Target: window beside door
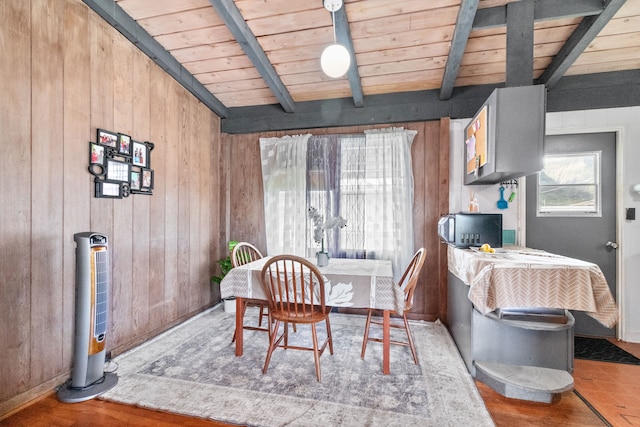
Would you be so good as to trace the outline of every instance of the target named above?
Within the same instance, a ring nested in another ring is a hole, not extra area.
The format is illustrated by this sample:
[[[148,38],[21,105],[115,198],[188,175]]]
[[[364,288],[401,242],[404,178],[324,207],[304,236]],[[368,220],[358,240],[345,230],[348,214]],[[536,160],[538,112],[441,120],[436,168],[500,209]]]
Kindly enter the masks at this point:
[[[600,151],[566,154],[549,154],[544,156],[544,169],[538,173],[537,216],[601,216],[601,153]]]

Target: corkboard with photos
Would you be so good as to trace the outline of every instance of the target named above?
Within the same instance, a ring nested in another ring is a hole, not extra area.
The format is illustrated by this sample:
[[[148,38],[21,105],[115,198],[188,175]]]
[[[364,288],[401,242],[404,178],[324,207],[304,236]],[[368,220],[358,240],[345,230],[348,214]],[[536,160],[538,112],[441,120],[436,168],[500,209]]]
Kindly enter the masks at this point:
[[[96,142],[89,142],[89,172],[94,176],[95,190],[95,197],[102,198],[120,198],[127,197],[132,194],[138,194],[151,195],[153,190],[154,174],[150,161],[150,154],[154,147],[152,142],[140,142],[133,139],[128,135],[98,128]]]

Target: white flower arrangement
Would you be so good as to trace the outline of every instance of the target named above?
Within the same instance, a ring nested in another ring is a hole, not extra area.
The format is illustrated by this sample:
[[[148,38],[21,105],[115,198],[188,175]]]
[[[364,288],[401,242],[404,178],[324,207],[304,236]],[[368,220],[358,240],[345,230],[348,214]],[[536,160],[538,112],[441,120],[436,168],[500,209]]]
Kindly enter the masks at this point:
[[[323,217],[316,208],[310,206],[309,211],[309,217],[312,221],[314,225],[314,229],[313,238],[316,243],[321,243],[321,252],[325,252],[324,245],[324,239],[325,231],[336,228],[344,228],[347,224],[346,220],[340,216],[332,217],[327,220],[323,222]]]

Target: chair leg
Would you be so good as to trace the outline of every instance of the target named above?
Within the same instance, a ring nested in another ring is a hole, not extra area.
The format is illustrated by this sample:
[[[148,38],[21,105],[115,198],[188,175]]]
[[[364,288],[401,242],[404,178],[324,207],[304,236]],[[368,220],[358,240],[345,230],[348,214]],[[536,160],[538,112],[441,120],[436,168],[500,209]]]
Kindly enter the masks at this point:
[[[362,347],[361,354],[361,359],[364,359],[368,340],[371,321],[372,314],[372,310],[369,310],[368,313],[365,329]]]
[[[415,364],[419,364],[415,348],[413,341],[411,332],[406,315],[407,314],[403,314],[403,316],[405,328],[407,335],[409,344],[411,351]]]
[[[268,367],[270,362],[271,356],[279,340],[277,340],[277,333],[280,325],[280,321],[276,320],[274,324],[274,330],[270,334],[270,342],[265,362],[263,369],[263,374],[267,374]]]
[[[333,355],[333,348],[332,335],[330,325],[329,317],[326,318],[326,323],[327,337],[329,346],[330,354]]]
[[[260,328],[262,325],[262,320],[264,313],[264,306],[260,306],[259,314],[259,318],[258,325]]]
[[[317,379],[318,382],[321,382],[320,362],[319,358],[320,358],[318,346],[317,332],[315,323],[313,323],[312,325],[311,323],[312,331],[313,349],[314,355],[315,367]]]

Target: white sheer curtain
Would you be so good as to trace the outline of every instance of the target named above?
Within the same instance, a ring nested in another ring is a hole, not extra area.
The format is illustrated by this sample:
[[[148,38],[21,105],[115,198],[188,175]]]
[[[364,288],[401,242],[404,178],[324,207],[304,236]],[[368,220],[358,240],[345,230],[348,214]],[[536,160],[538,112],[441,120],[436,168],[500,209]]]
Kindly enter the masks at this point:
[[[371,231],[365,234],[365,245],[367,252],[374,251],[377,259],[388,259],[392,261],[395,276],[397,281],[414,254],[413,211],[414,187],[411,158],[411,147],[416,131],[394,128],[388,129],[365,131],[366,143],[365,168],[365,181],[377,183],[370,188],[370,193],[365,199],[365,229]]]
[[[306,256],[313,255],[319,248],[313,241],[308,211],[310,207],[317,209],[324,219],[340,216],[348,220],[345,228],[325,231],[327,248],[333,257],[388,259],[392,261],[395,277],[399,279],[414,253],[413,236],[413,178],[411,156],[411,144],[417,132],[400,128],[367,131],[358,135],[302,136],[260,139],[263,174],[267,250],[269,254],[290,253]]]
[[[267,252],[270,256],[284,253],[305,256],[307,233],[306,181],[307,171],[307,143],[311,134],[294,136],[287,136],[280,138],[260,138],[260,146],[262,165]]]

